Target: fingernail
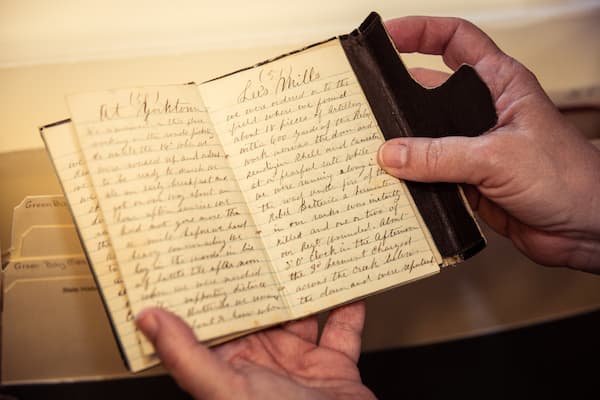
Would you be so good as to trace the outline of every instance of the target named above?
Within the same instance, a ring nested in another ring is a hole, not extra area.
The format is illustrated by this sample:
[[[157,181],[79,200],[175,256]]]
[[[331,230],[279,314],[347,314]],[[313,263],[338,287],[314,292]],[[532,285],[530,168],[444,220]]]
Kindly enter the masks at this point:
[[[406,165],[408,158],[408,146],[404,144],[400,143],[390,142],[385,142],[381,147],[379,151],[379,155],[380,161],[383,166],[394,168],[400,168]]]
[[[155,338],[158,332],[159,325],[157,319],[150,310],[144,310],[139,313],[136,319],[136,323],[138,327],[150,341],[154,341]]]

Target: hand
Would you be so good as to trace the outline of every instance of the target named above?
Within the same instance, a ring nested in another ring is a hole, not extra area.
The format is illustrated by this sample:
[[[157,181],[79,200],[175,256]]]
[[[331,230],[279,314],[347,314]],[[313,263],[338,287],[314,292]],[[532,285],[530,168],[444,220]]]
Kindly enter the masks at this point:
[[[137,319],[137,325],[153,344],[164,366],[182,388],[197,399],[375,399],[374,395],[362,384],[357,366],[361,344],[361,335],[364,322],[364,304],[359,302],[331,311],[317,345],[318,328],[316,316],[286,324],[282,327],[259,332],[222,345],[211,350],[198,343],[192,331],[184,322],[174,315],[159,309],[145,309]]]
[[[463,63],[471,64],[490,88],[499,118],[497,126],[478,138],[450,137],[437,139],[407,138],[390,140],[379,149],[379,163],[388,173],[403,179],[428,182],[442,181],[468,184],[465,189],[469,202],[483,220],[495,230],[511,239],[522,252],[538,263],[600,272],[600,152],[585,140],[579,132],[564,119],[545,94],[532,73],[504,53],[480,30],[466,21],[450,18],[409,17],[388,21],[387,27],[399,51],[442,55],[446,64],[455,71]],[[426,86],[437,86],[446,78],[444,73],[417,69],[412,75]]]

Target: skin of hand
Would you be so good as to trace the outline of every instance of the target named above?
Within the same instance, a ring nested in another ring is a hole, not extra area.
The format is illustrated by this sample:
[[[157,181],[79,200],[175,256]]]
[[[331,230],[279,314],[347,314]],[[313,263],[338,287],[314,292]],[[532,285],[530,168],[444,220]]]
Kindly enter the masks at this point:
[[[462,64],[472,65],[490,89],[499,118],[496,126],[481,136],[474,138],[455,136],[436,139],[420,138],[393,139],[383,144],[378,153],[378,163],[391,175],[408,180],[428,182],[451,182],[464,184],[465,192],[472,207],[491,228],[511,239],[515,246],[537,263],[552,266],[564,266],[600,274],[600,152],[592,145],[564,118],[547,97],[533,74],[519,63],[502,52],[487,35],[469,22],[453,18],[408,17],[387,21],[386,26],[399,51],[441,55],[446,64],[454,71]],[[429,70],[410,70],[414,78],[425,86],[437,86],[445,80],[447,74]]]
[[[361,337],[365,315],[364,303],[358,302],[341,307],[330,312],[319,339],[317,317],[312,317],[288,323],[280,327],[259,332],[224,344],[211,350],[198,342],[191,328],[176,316],[161,309],[151,308],[143,311],[136,320],[138,327],[152,343],[164,366],[182,388],[197,399],[375,399],[374,395],[362,383],[357,366],[361,345]]]

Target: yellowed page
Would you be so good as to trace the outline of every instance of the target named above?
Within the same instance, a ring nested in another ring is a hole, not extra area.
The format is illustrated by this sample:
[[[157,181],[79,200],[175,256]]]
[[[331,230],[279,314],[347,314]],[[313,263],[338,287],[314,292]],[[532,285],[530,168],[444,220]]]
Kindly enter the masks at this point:
[[[274,323],[289,317],[270,269],[261,242],[217,137],[214,133],[195,86],[180,85],[108,91],[75,95],[68,99],[81,146],[114,249],[134,314],[151,305],[163,307],[183,317],[195,330],[199,340],[208,340],[228,334]],[[152,348],[143,348],[148,354]]]
[[[102,218],[99,212],[95,194],[92,189],[87,169],[80,152],[76,136],[71,124],[64,124],[52,128],[51,133],[47,134],[43,131],[43,137],[70,206],[73,217],[77,224],[81,238],[98,284],[105,300],[106,307],[130,369],[134,372],[150,367],[159,363],[158,357],[152,356],[147,356],[142,353],[133,317],[127,300],[126,291],[122,281]]]
[[[294,315],[298,317],[387,288],[435,273],[439,270],[402,183],[384,173],[376,164],[375,156],[383,138],[338,39],[260,66],[200,85],[200,91],[262,237]]]

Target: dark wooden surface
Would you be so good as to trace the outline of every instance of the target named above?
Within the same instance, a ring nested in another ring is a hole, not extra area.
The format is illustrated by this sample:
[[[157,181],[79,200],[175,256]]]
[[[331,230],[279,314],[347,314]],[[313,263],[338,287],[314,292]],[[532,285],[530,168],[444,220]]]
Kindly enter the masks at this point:
[[[426,346],[392,349],[384,351],[363,353],[359,364],[363,380],[380,399],[455,399],[474,398],[495,399],[546,398],[597,398],[600,382],[597,378],[597,363],[600,357],[600,311],[549,323],[502,333]],[[20,386],[0,388],[0,400],[59,399],[189,399],[168,376],[150,378],[69,384]]]

